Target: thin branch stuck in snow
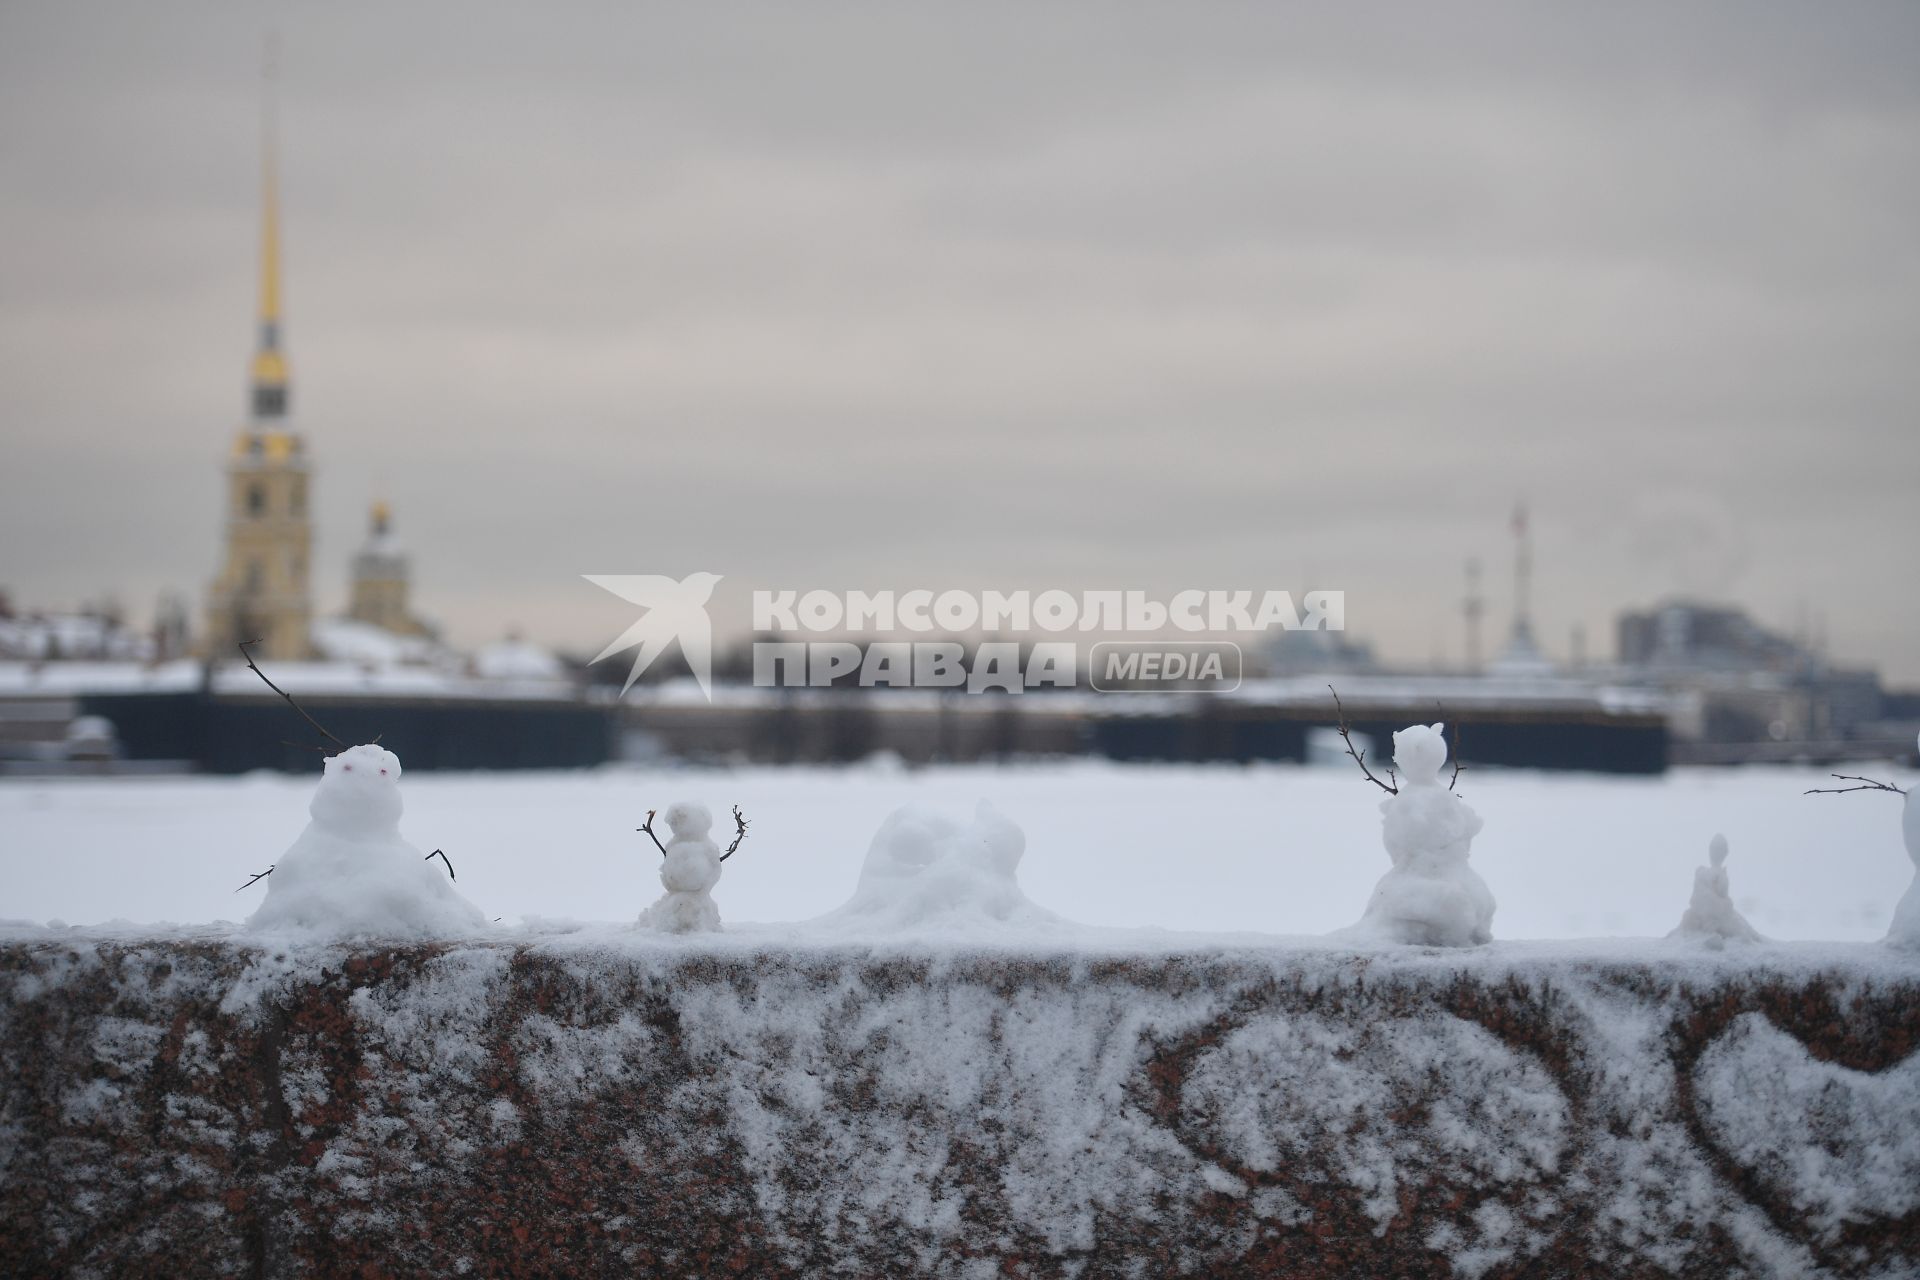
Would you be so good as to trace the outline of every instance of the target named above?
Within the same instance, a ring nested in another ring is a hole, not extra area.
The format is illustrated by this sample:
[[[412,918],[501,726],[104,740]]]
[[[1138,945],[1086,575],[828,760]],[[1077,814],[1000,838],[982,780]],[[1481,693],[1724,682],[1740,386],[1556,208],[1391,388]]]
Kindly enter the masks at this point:
[[[737,804],[732,809],[737,829],[736,835],[724,853],[720,856],[719,861],[723,862],[733,855],[744,839],[749,823],[743,816]]]
[[[238,647],[246,660],[247,666],[272,690],[283,698],[291,708],[327,739],[344,750],[350,745],[331,733],[299,705],[292,696],[275,684],[256,664],[249,650],[249,645],[262,643],[257,639],[249,642],[238,642]]]
[[[1346,746],[1346,753],[1354,759],[1367,779],[1375,785],[1390,794],[1398,795],[1397,776],[1390,767],[1388,773],[1393,785],[1379,779],[1368,767],[1365,760],[1365,752],[1356,750],[1350,737],[1350,728],[1337,692],[1330,683],[1328,687],[1334,699],[1338,718],[1338,731]]]
[[[1810,789],[1802,794],[1841,794],[1860,791],[1884,791],[1903,795],[1907,794],[1906,790],[1895,785],[1863,777],[1849,775],[1831,774],[1834,779],[1858,783],[1862,785],[1839,788],[1824,788]]]

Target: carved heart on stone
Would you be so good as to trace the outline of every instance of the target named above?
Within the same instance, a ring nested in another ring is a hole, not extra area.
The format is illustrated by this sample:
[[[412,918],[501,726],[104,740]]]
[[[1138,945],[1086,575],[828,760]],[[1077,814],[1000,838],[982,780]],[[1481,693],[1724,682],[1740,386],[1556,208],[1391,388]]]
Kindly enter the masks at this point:
[[[1702,1054],[1693,1071],[1697,1106],[1708,1134],[1726,1156],[1755,1175],[1783,1205],[1790,1206],[1816,1240],[1832,1244],[1848,1225],[1901,1217],[1920,1209],[1920,1053],[1882,1072],[1869,1073],[1818,1060],[1799,1041],[1756,1012],[1742,1015]]]
[[[1558,1211],[1554,1190],[1571,1142],[1572,1116],[1566,1096],[1546,1066],[1475,1024],[1445,1013],[1365,1022],[1279,1015],[1252,1018],[1196,1057],[1180,1091],[1178,1120],[1231,1175],[1257,1185],[1280,1184],[1308,1201],[1322,1188],[1350,1197],[1376,1236],[1410,1229],[1430,1247],[1472,1251],[1490,1264],[1528,1252],[1544,1239],[1543,1228]]]

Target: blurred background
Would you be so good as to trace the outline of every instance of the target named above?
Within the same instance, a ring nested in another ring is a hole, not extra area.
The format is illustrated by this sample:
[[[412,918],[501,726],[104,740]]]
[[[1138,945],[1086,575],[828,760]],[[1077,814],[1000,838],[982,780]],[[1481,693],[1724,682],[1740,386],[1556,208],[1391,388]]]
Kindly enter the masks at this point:
[[[1460,720],[1471,762],[1648,774],[1688,765],[1911,759],[1920,719],[1920,605],[1907,564],[1920,534],[1920,11],[1910,4],[1294,6],[521,6],[451,2],[400,7],[9,4],[0,23],[0,771],[312,771],[293,718],[233,651],[251,637],[268,673],[350,741],[382,733],[412,768],[563,767],[618,761],[1338,760],[1328,682],[1369,739],[1414,718]],[[1345,591],[1347,631],[1270,637],[1232,695],[955,694],[746,686],[752,588]],[[622,701],[628,656],[587,664],[636,614],[583,573],[724,574],[713,600],[720,682],[709,704],[671,653]]]

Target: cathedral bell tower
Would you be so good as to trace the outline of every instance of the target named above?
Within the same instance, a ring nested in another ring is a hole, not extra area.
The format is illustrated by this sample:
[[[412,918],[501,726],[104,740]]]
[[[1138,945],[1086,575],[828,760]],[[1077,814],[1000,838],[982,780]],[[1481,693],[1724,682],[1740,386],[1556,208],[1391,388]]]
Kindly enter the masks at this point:
[[[413,617],[409,610],[409,560],[393,532],[390,507],[382,500],[372,506],[368,539],[352,561],[352,580],[348,617],[403,636],[432,636],[432,628]]]
[[[213,658],[237,657],[236,643],[261,640],[256,657],[293,662],[310,657],[309,561],[311,542],[309,459],[302,439],[289,420],[289,373],[281,342],[281,284],[276,152],[270,100],[264,142],[258,346],[251,363],[250,418],[235,437],[227,466],[224,562],[208,597],[207,654]]]

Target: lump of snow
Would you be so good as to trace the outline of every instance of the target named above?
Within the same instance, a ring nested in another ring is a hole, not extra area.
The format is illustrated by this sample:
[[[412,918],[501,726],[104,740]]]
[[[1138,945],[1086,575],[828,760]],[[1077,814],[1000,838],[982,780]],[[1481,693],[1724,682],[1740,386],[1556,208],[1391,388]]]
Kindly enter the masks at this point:
[[[698,804],[683,802],[672,805],[664,814],[671,833],[665,848],[659,877],[667,893],[640,914],[639,926],[672,933],[715,932],[721,929],[719,913],[710,892],[721,876],[722,853],[710,836],[713,820],[709,810]]]
[[[263,903],[246,923],[253,930],[297,932],[330,937],[424,938],[472,935],[487,928],[485,916],[454,889],[444,869],[428,863],[421,851],[399,836],[398,824],[404,806],[398,787],[401,768],[397,755],[375,745],[360,745],[328,758],[310,809],[311,821],[293,845],[273,866]]]
[[[1730,897],[1728,875],[1724,865],[1728,854],[1728,843],[1723,835],[1715,834],[1710,845],[1710,865],[1696,869],[1690,903],[1678,927],[1670,933],[1669,937],[1702,941],[1711,949],[1722,949],[1727,941],[1757,942],[1764,940],[1735,908]]]
[[[1464,946],[1488,943],[1496,903],[1486,883],[1468,864],[1471,840],[1482,828],[1481,818],[1448,788],[1440,785],[1439,772],[1448,757],[1442,723],[1429,726],[1415,725],[1394,734],[1394,759],[1400,773],[1399,791],[1383,802],[1383,840],[1393,865],[1377,885],[1360,922],[1341,933],[1343,937],[1429,946]]]
[[[993,928],[1032,926],[1050,928],[1064,923],[1029,900],[1018,886],[1016,871],[1026,844],[1021,829],[982,799],[969,826],[943,813],[913,804],[889,813],[870,844],[852,900],[822,919],[828,923],[883,932],[963,932],[981,924]]]

